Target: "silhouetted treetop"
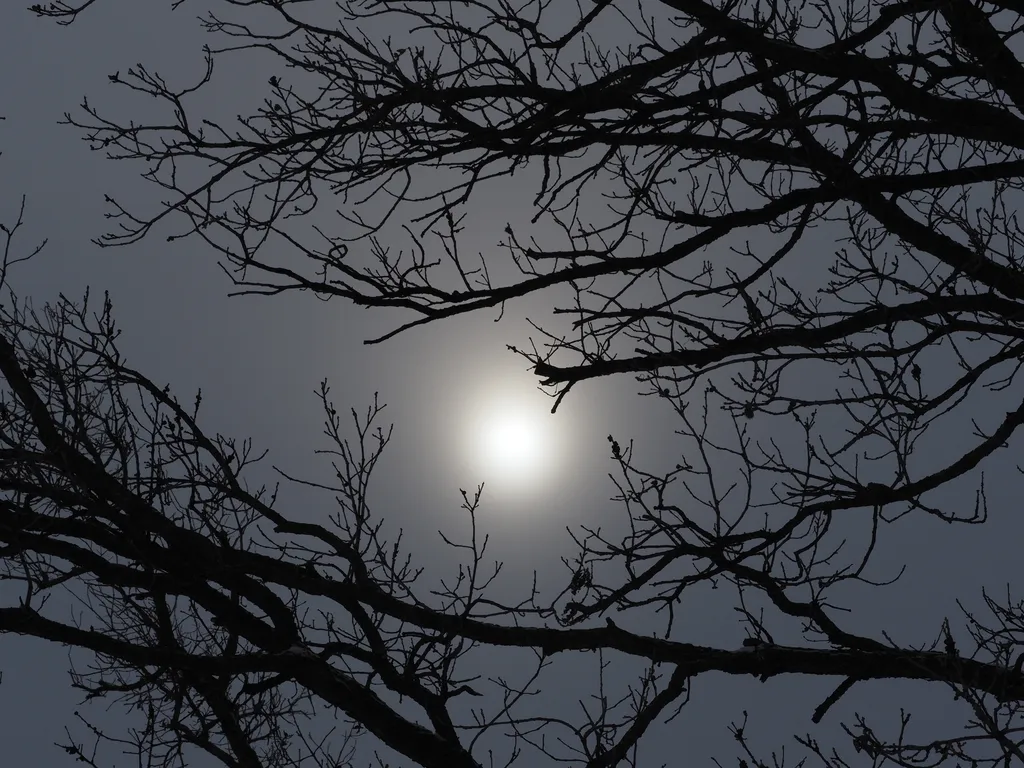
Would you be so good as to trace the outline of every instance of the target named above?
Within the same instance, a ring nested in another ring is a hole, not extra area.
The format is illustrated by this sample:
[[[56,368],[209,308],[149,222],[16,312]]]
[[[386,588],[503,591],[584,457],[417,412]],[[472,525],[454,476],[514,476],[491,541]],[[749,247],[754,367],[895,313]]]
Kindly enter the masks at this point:
[[[12,299],[0,322],[0,546],[6,578],[25,588],[22,604],[0,608],[0,628],[95,651],[99,671],[74,680],[93,697],[122,696],[148,713],[136,750],[172,762],[187,744],[234,766],[300,765],[289,740],[317,702],[418,765],[477,766],[500,730],[507,765],[536,756],[598,768],[641,763],[640,744],[691,700],[693,681],[717,672],[765,680],[833,676],[832,692],[807,714],[817,724],[847,692],[884,680],[923,681],[966,711],[962,731],[940,725],[915,742],[902,720],[888,736],[861,715],[843,724],[855,757],[830,751],[811,736],[797,740],[820,764],[992,765],[1022,762],[1024,608],[1008,589],[902,643],[877,623],[871,600],[930,548],[923,524],[984,524],[990,513],[985,471],[998,469],[1005,499],[1017,488],[1024,328],[1024,242],[1018,214],[1024,175],[1024,5],[987,0],[815,3],[774,0],[600,0],[596,2],[208,0],[199,12],[209,37],[199,77],[155,72],[144,64],[118,69],[66,120],[94,149],[140,170],[162,201],[111,194],[108,247],[156,238],[208,245],[238,294],[298,292],[406,313],[380,341],[424,323],[522,304],[539,336],[514,345],[559,403],[574,386],[601,376],[634,375],[670,416],[679,453],[645,468],[629,435],[607,436],[622,524],[576,529],[561,591],[529,587],[514,605],[491,600],[475,518],[482,495],[463,492],[468,534],[453,540],[458,575],[440,591],[420,590],[412,556],[384,537],[368,501],[368,478],[388,440],[375,404],[347,440],[325,382],[320,391],[335,481],[316,485],[340,506],[331,524],[313,525],[278,507],[273,491],[247,488],[248,446],[205,432],[197,414],[118,357],[108,301],[97,315],[63,297],[41,314]],[[598,665],[637,663],[634,677],[574,716],[530,710],[543,671],[558,660],[593,651]],[[685,595],[730,602],[747,638],[738,649],[702,647],[677,620]],[[463,671],[468,656],[529,649],[527,681],[482,680]],[[40,597],[67,587],[89,594],[99,629],[48,616]],[[32,8],[67,24],[105,4],[84,0]],[[920,527],[878,557],[896,522]],[[732,728],[743,757],[762,767],[743,731]]]

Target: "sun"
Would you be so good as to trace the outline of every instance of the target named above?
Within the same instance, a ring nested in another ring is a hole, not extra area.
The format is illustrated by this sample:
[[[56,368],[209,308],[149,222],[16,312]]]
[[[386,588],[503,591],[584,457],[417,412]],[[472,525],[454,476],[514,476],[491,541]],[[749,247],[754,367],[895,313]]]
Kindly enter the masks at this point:
[[[495,395],[481,398],[471,412],[465,442],[471,473],[490,488],[504,492],[536,490],[552,475],[558,453],[548,397],[504,396]]]
[[[485,420],[481,427],[480,441],[485,461],[503,472],[509,473],[524,474],[535,470],[540,459],[543,448],[540,438],[538,425],[518,414],[500,414],[491,419]]]

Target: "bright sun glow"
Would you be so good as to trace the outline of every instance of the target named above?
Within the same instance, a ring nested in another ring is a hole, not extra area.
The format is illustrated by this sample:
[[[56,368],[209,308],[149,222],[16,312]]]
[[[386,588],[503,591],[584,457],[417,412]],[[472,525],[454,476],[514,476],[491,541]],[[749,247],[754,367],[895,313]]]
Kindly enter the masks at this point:
[[[528,470],[531,464],[537,461],[541,446],[538,439],[537,427],[520,418],[512,416],[495,418],[493,424],[483,426],[482,442],[489,460],[504,471],[521,471]]]
[[[473,476],[496,490],[513,491],[537,490],[546,478],[551,475],[557,454],[554,443],[553,418],[549,412],[550,401],[542,396],[538,398],[514,397],[483,398],[472,410],[466,444]]]

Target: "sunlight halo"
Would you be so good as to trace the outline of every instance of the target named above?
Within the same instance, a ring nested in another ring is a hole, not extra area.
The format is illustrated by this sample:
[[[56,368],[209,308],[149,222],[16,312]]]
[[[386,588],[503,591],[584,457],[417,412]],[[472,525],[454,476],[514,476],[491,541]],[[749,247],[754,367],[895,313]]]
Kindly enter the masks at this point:
[[[463,442],[471,473],[490,488],[503,493],[537,491],[553,474],[559,459],[554,417],[550,413],[551,400],[540,393],[534,392],[528,394],[492,393],[484,395],[469,409],[469,416]]]

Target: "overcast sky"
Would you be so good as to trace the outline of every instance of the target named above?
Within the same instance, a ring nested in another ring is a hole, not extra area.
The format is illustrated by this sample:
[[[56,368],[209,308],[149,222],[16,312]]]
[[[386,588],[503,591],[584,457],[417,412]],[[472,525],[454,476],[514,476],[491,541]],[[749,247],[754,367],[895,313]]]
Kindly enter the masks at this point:
[[[616,524],[624,518],[608,474],[613,470],[605,435],[636,441],[639,457],[653,467],[673,466],[680,450],[666,406],[636,395],[639,385],[626,376],[575,387],[555,416],[523,360],[506,351],[507,342],[523,346],[530,333],[525,314],[548,320],[549,294],[510,307],[500,323],[487,313],[438,322],[372,347],[361,342],[392,329],[402,316],[317,300],[308,294],[227,298],[230,285],[200,241],[168,244],[161,233],[126,248],[99,249],[89,241],[107,230],[103,195],[153,200],[153,190],[138,178],[141,167],[111,162],[90,151],[75,128],[57,125],[64,111],[76,111],[83,96],[104,107],[116,106],[124,93],[107,82],[107,75],[139,63],[186,82],[201,72],[204,36],[195,19],[203,3],[193,0],[171,14],[168,2],[105,1],[67,29],[37,18],[13,1],[0,7],[0,142],[0,221],[12,222],[22,195],[28,196],[22,248],[48,238],[44,253],[13,276],[14,290],[39,304],[86,289],[110,291],[128,362],[158,383],[171,383],[182,400],[203,387],[206,430],[252,439],[271,451],[263,472],[273,482],[272,463],[297,474],[318,471],[312,451],[325,445],[314,391],[322,377],[330,379],[338,406],[365,410],[378,390],[396,434],[376,478],[374,508],[393,528],[403,527],[417,559],[435,577],[444,575],[449,556],[436,530],[456,531],[461,523],[459,490],[488,479],[463,439],[471,415],[520,402],[544,421],[557,452],[543,480],[506,482],[495,476],[482,513],[494,556],[506,561],[502,591],[521,594],[536,568],[542,586],[557,592],[570,578],[558,559],[575,553],[565,526]],[[994,517],[986,527],[951,527],[918,518],[890,529],[877,558],[894,573],[905,560],[910,570],[895,587],[852,595],[850,627],[921,645],[936,638],[943,615],[956,619],[956,598],[977,606],[982,585],[1000,591],[1018,572],[1019,515],[1014,488],[998,479],[1014,475],[1012,456],[993,461],[988,489]],[[766,752],[811,729],[810,714],[838,681],[812,680],[795,689],[791,680],[727,680],[721,675],[702,677],[693,688],[693,701],[672,724],[654,732],[645,751],[650,763],[707,765],[711,755],[730,760],[736,751],[725,726],[745,708],[752,713],[751,733]],[[67,685],[67,651],[35,640],[4,636],[0,638],[0,737],[6,766],[61,765],[67,758],[55,746],[79,701]],[[732,591],[688,602],[673,638],[734,649],[744,637],[740,617],[731,610]],[[936,685],[859,686],[833,710],[820,733],[833,734],[841,716],[870,706],[873,715],[915,704],[933,722],[954,714],[928,697]],[[528,213],[533,190],[507,182],[501,196],[481,197],[471,207],[469,247],[485,251],[497,245],[506,220]],[[262,97],[263,75],[224,65],[204,92],[211,114],[244,111]],[[595,674],[596,659],[585,658],[553,665],[548,708],[569,707]],[[329,500],[292,489],[281,500],[298,517],[318,518]],[[525,672],[516,654],[489,652],[478,661],[484,674],[511,676]],[[95,718],[115,731],[123,713],[116,708]],[[950,431],[947,444],[929,444],[935,459],[956,446],[957,435]],[[973,505],[972,488],[963,487],[964,505]],[[636,668],[619,661],[614,671],[635,672]]]

